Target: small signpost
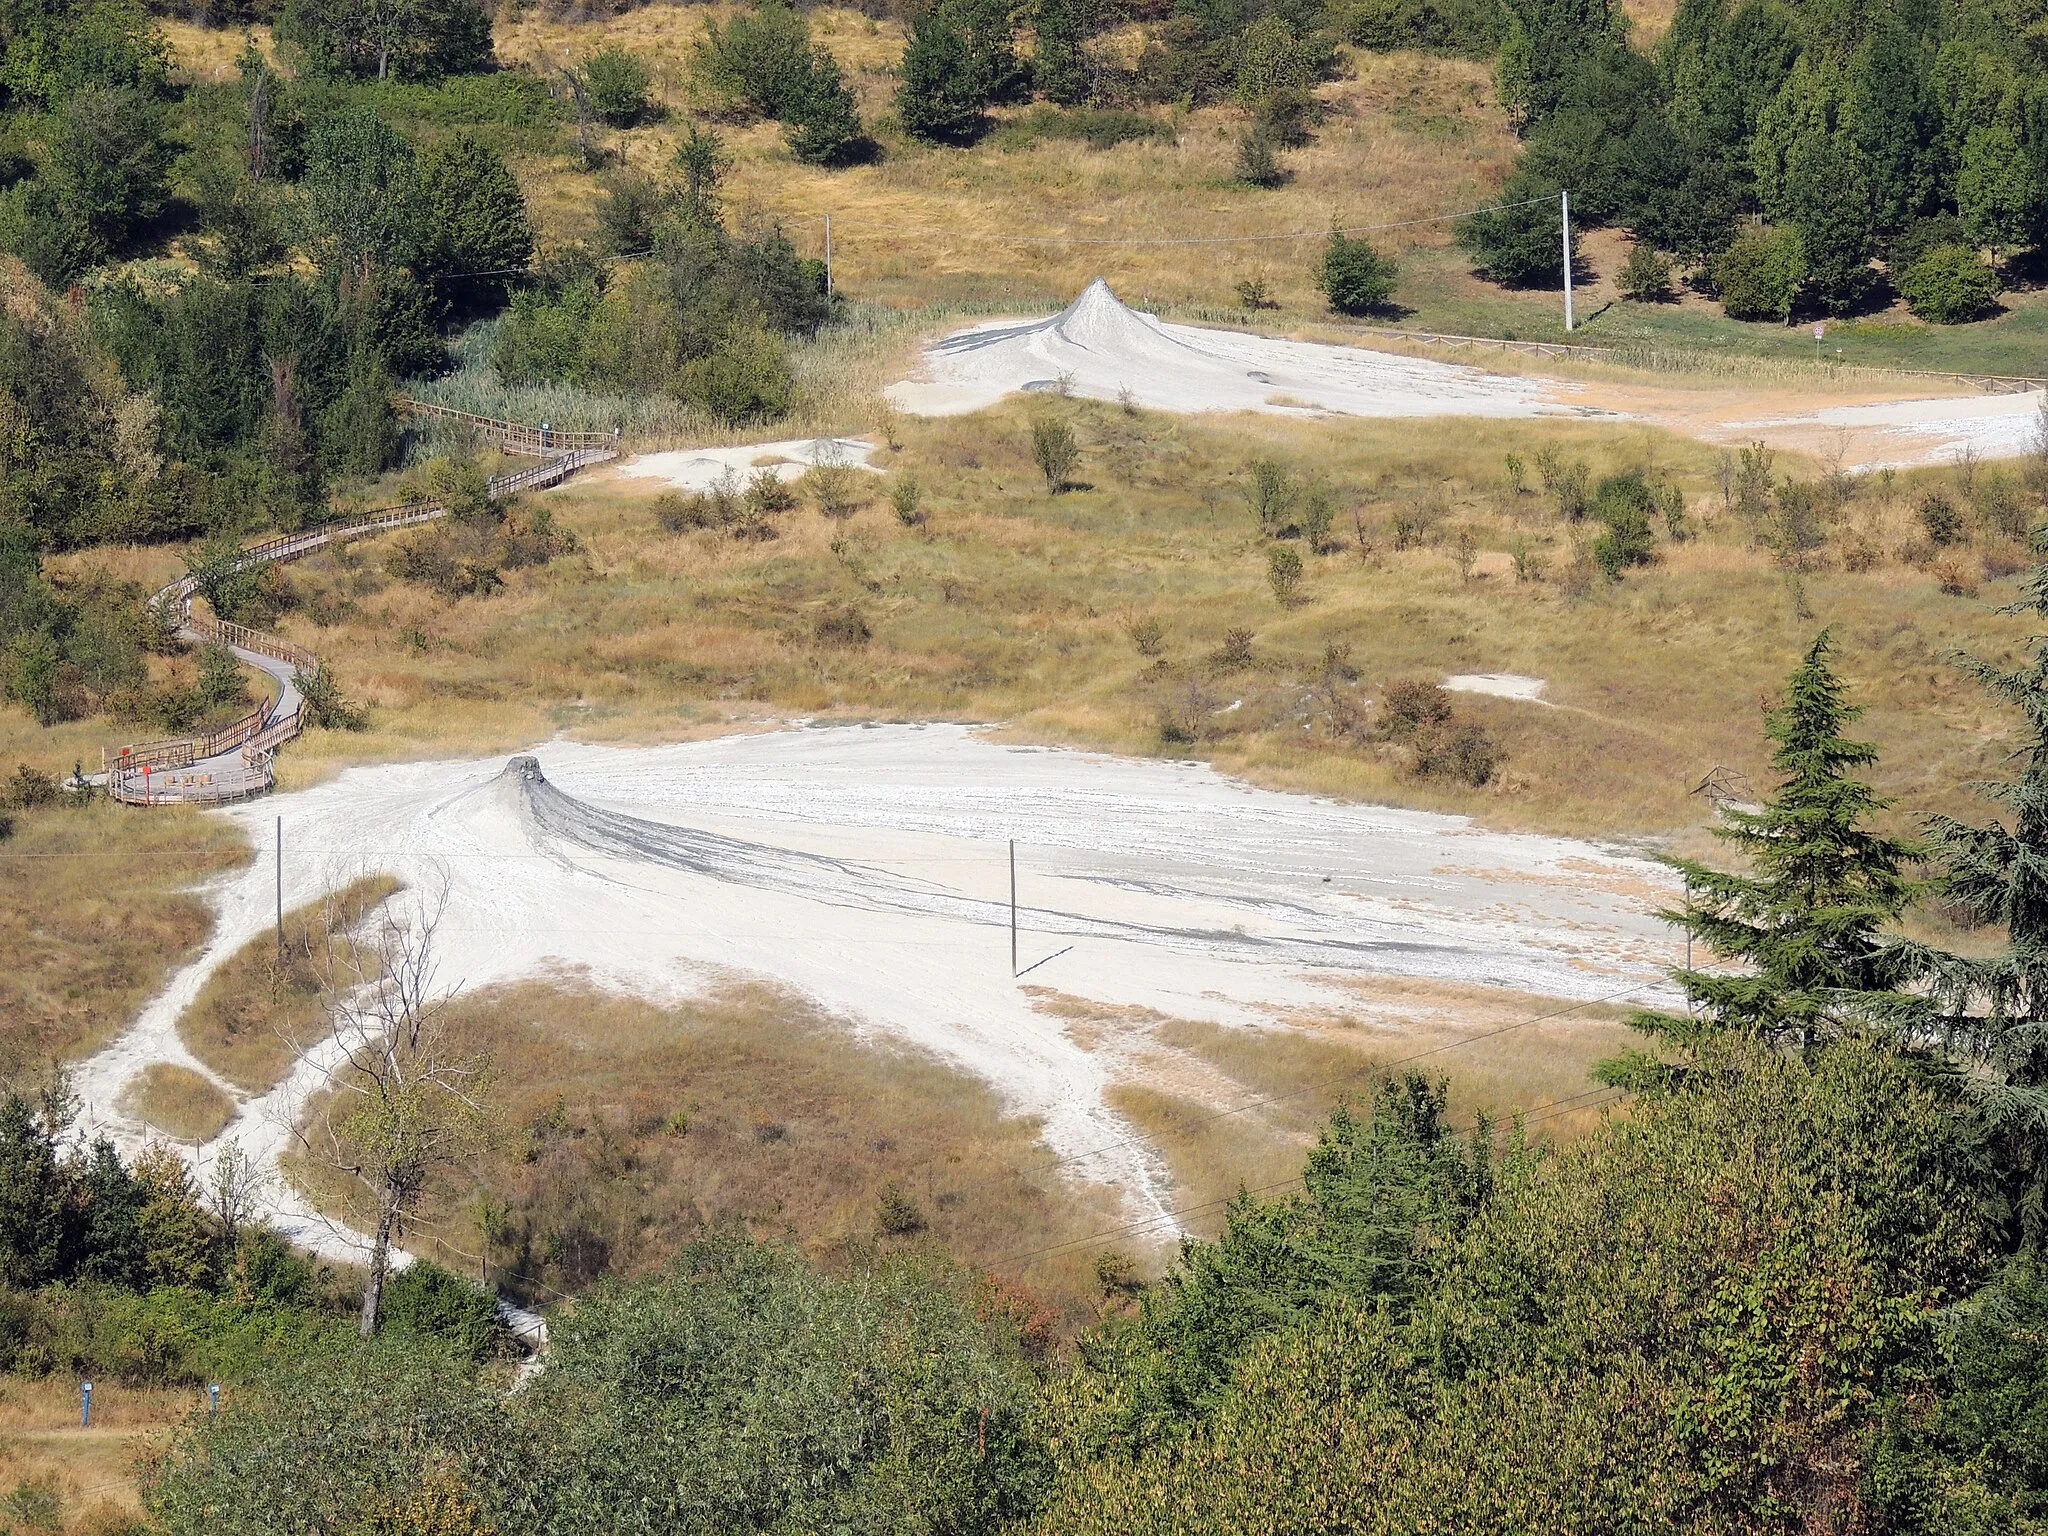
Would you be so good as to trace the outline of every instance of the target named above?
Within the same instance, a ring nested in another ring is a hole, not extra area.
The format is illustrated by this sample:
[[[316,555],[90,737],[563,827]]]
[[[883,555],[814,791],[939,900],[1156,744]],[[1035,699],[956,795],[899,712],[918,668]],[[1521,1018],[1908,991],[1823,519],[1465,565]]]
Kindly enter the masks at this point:
[[[1815,345],[1815,353],[1816,361],[1820,361],[1821,345],[1825,336],[1825,322],[1816,322],[1813,327],[1813,334]]]
[[[92,1385],[91,1381],[82,1381],[81,1386],[82,1399],[81,1416],[81,1428],[89,1428],[90,1424]]]

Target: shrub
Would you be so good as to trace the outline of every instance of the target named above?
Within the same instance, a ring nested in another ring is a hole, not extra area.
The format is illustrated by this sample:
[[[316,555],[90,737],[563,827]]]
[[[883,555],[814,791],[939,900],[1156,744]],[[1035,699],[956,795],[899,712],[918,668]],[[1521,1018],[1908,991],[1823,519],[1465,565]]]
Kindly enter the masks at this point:
[[[815,634],[820,643],[839,646],[854,646],[866,644],[873,636],[862,610],[851,604],[832,607],[821,615],[815,624]]]
[[[1312,483],[1305,489],[1301,501],[1301,529],[1311,553],[1322,553],[1328,548],[1330,534],[1335,514],[1334,503],[1326,487]]]
[[[1269,285],[1261,278],[1247,278],[1239,281],[1233,286],[1240,306],[1248,310],[1259,310],[1279,307],[1272,297]]]
[[[1299,553],[1290,546],[1282,544],[1268,547],[1268,580],[1276,598],[1284,605],[1291,605],[1296,601],[1303,574],[1303,562]]]
[[[1164,646],[1164,627],[1157,618],[1149,616],[1134,620],[1127,626],[1127,634],[1140,655],[1147,658],[1155,658],[1162,653]]]
[[[882,1233],[892,1236],[910,1236],[925,1230],[927,1222],[923,1209],[900,1183],[892,1180],[881,1191],[877,1201],[877,1226]]]
[[[1317,281],[1333,308],[1350,315],[1363,315],[1384,308],[1391,300],[1399,273],[1398,264],[1380,254],[1367,240],[1350,238],[1333,230],[1326,244]]]
[[[584,65],[584,82],[590,106],[600,119],[614,127],[627,127],[639,122],[648,111],[651,77],[647,65],[635,54],[614,44],[607,44],[587,59]]]
[[[1501,748],[1480,725],[1469,721],[1451,723],[1418,731],[1414,737],[1413,771],[1421,778],[1453,779],[1472,787],[1483,787],[1491,780],[1503,756]]]
[[[1457,242],[1473,259],[1478,270],[1494,281],[1510,287],[1550,285],[1562,281],[1562,253],[1557,184],[1518,170],[1503,186],[1499,204],[1466,217],[1455,226]]]
[[[1450,720],[1452,713],[1451,697],[1440,685],[1417,679],[1398,679],[1387,684],[1382,705],[1382,732],[1395,739],[1406,738],[1425,728],[1440,725]]]
[[[1913,313],[1932,324],[1956,325],[1981,318],[1995,311],[2001,283],[1995,270],[1980,260],[1976,252],[1958,245],[1947,244],[1935,246],[1904,271],[1898,285]]]
[[[729,111],[780,119],[808,87],[813,55],[806,20],[791,7],[772,1],[749,11],[740,11],[722,26],[715,19],[709,22],[691,63],[698,82]]]
[[[60,785],[55,777],[24,763],[18,765],[14,775],[6,782],[4,798],[0,798],[0,803],[14,810],[42,809],[57,805],[61,798]]]
[[[1606,528],[1594,542],[1592,556],[1608,580],[1617,580],[1624,568],[1650,563],[1654,556],[1654,536],[1650,517],[1656,509],[1655,498],[1639,474],[1631,473],[1603,480],[1597,490],[1592,513]]]
[[[1032,442],[1034,459],[1043,474],[1050,495],[1057,495],[1066,487],[1078,460],[1079,446],[1071,427],[1062,419],[1046,415],[1033,423]]]
[[[1744,230],[1711,265],[1713,281],[1719,289],[1724,310],[1733,318],[1786,320],[1806,279],[1807,269],[1803,242],[1797,228],[1757,226]]]
[[[1622,297],[1640,302],[1660,302],[1671,298],[1671,260],[1646,240],[1638,239],[1632,248],[1618,275],[1616,286]]]
[[[1978,594],[1982,577],[1982,568],[1980,563],[1963,554],[1953,553],[1939,557],[1931,563],[1930,571],[1936,578],[1939,590],[1948,595],[1974,598]]]
[[[676,391],[683,399],[728,426],[773,419],[786,414],[794,401],[794,385],[781,341],[756,324],[730,331],[708,354],[687,360],[677,374]]]
[[[202,708],[208,712],[245,706],[249,701],[248,689],[237,659],[227,646],[216,644],[208,644],[201,647],[197,690]]]
[[[988,89],[975,62],[967,33],[946,7],[925,11],[913,20],[910,37],[901,62],[896,104],[904,130],[913,137],[940,144],[962,144],[976,139],[987,126]]]
[[[393,1336],[433,1339],[461,1357],[480,1360],[500,1349],[506,1336],[494,1296],[436,1264],[421,1260],[389,1277],[382,1301],[383,1328]]]
[[[999,149],[1017,150],[1046,139],[1078,141],[1095,150],[1106,150],[1125,142],[1158,142],[1170,145],[1178,141],[1173,125],[1164,119],[1131,109],[1078,107],[1062,110],[1042,103],[1003,125],[993,140]]]
[[[301,670],[294,673],[294,685],[302,697],[306,724],[325,729],[360,731],[367,727],[366,711],[346,699],[326,664],[322,661],[311,674]]]
[[[794,158],[803,163],[825,166],[842,164],[857,157],[867,144],[852,92],[846,84],[835,58],[821,45],[813,50],[810,68],[779,115],[785,126],[785,139]]]
[[[900,524],[905,527],[921,526],[929,516],[922,505],[920,484],[914,475],[906,473],[898,475],[890,491],[891,505]]]
[[[1271,189],[1284,185],[1288,178],[1288,173],[1278,159],[1278,138],[1262,125],[1255,124],[1239,135],[1235,167],[1236,179],[1249,186]]]
[[[1961,513],[1947,497],[1938,492],[1932,492],[1922,499],[1918,509],[1918,518],[1930,541],[1939,548],[1963,542],[1966,532],[1964,519]]]
[[[830,519],[843,520],[852,516],[867,501],[865,473],[842,463],[820,462],[805,473],[802,484],[817,504],[820,513]]]
[[[1227,630],[1222,644],[1215,658],[1218,665],[1227,669],[1241,668],[1250,665],[1254,661],[1253,646],[1254,635],[1251,630],[1239,626]]]

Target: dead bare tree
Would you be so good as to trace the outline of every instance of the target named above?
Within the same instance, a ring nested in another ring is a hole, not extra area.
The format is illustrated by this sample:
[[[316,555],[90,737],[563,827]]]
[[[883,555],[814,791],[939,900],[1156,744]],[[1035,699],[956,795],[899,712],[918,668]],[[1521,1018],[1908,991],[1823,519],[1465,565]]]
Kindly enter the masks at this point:
[[[242,1229],[254,1219],[268,1187],[269,1180],[252,1158],[244,1152],[239,1141],[230,1140],[214,1157],[210,1182],[204,1192],[205,1204],[220,1226],[231,1250]]]
[[[378,1328],[392,1245],[416,1215],[430,1177],[438,1168],[461,1161],[481,1140],[489,1120],[485,1097],[489,1076],[488,1058],[462,1050],[447,1027],[446,1006],[453,990],[438,987],[434,940],[446,906],[445,883],[437,894],[401,909],[388,902],[365,923],[332,923],[319,970],[327,1018],[318,1039],[291,1042],[296,1057],[322,1071],[326,1090],[314,1111],[293,1129],[309,1156],[350,1177],[372,1243],[359,1320],[360,1334],[369,1338]]]

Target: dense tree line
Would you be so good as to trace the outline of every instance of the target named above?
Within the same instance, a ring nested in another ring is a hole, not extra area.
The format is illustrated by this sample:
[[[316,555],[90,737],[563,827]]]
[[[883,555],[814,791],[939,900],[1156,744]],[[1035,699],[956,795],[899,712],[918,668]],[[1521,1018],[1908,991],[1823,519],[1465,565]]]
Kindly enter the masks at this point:
[[[1552,202],[1564,189],[1587,220],[1618,223],[1691,266],[1733,315],[1784,318],[1797,308],[1845,315],[1884,297],[1878,260],[1914,305],[1934,320],[1972,319],[1992,306],[1999,260],[2039,245],[2048,227],[2048,71],[2033,44],[2039,8],[1960,0],[1956,4],[1844,6],[1783,0],[1684,0],[1654,51],[1634,47],[1620,6],[1605,0],[1505,0],[1496,73],[1502,101],[1527,141],[1497,211],[1469,222],[1462,237],[1490,275],[1512,284],[1557,281],[1562,269]]]

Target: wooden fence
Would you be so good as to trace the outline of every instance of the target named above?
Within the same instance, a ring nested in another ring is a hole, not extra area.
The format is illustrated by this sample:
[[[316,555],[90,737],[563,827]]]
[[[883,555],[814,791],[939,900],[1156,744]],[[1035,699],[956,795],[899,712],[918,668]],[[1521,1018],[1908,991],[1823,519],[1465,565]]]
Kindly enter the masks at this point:
[[[306,713],[303,699],[285,709],[259,708],[215,731],[101,749],[108,792],[117,801],[137,805],[226,803],[264,793],[273,785],[275,752],[302,731]],[[490,495],[503,496],[554,486],[582,467],[617,456],[620,433],[563,433],[480,417],[401,398],[399,408],[412,413],[459,418],[507,452],[542,456],[541,464],[489,478]],[[285,662],[297,673],[313,673],[321,665],[315,653],[285,638],[223,620],[192,617],[189,607],[201,584],[190,573],[149,597],[148,608],[176,615],[182,635]],[[229,573],[298,559],[321,548],[446,516],[448,508],[439,502],[419,502],[382,509],[350,523],[277,536],[241,550],[228,566]]]

